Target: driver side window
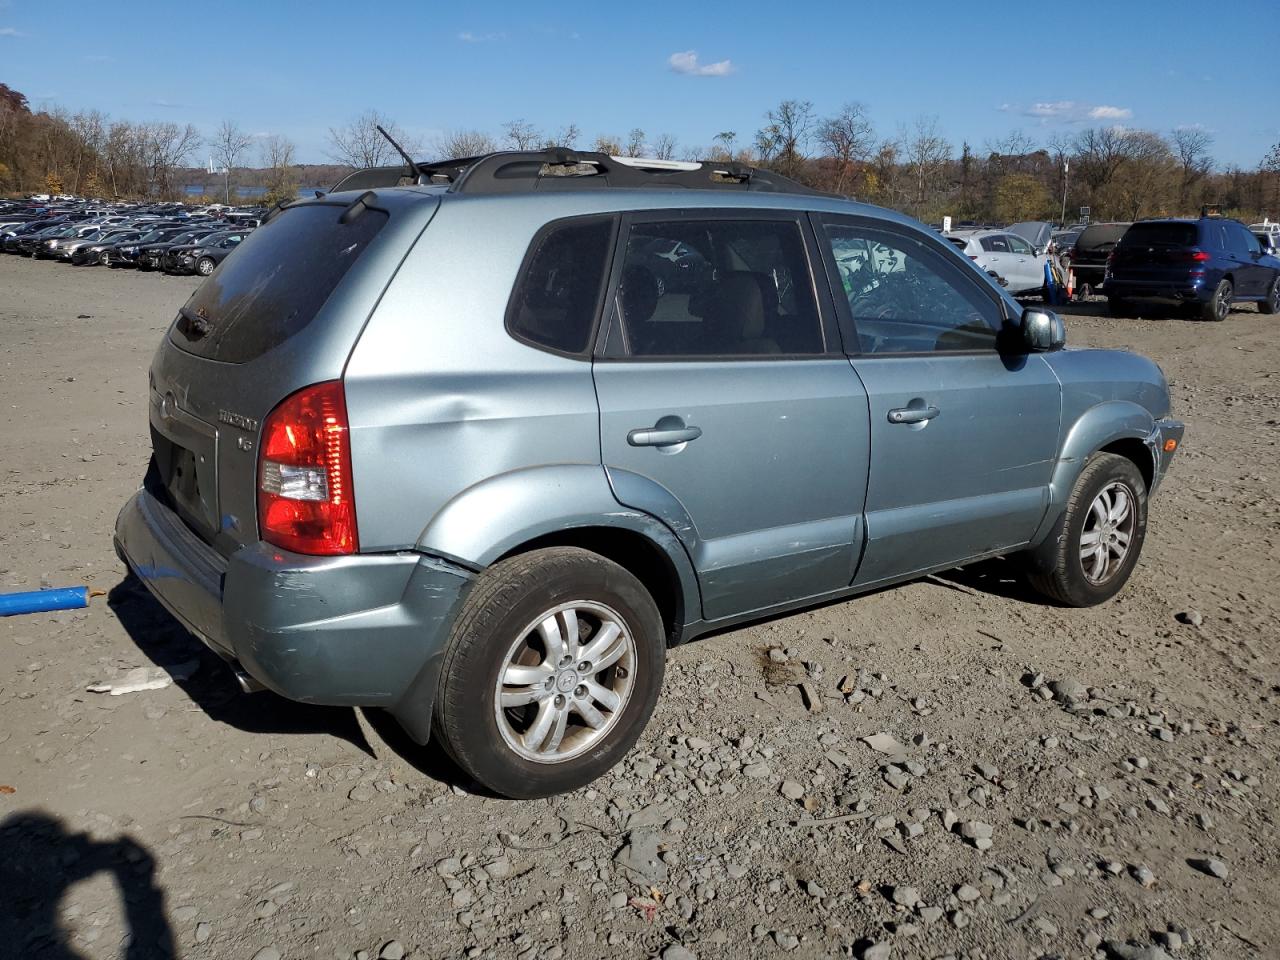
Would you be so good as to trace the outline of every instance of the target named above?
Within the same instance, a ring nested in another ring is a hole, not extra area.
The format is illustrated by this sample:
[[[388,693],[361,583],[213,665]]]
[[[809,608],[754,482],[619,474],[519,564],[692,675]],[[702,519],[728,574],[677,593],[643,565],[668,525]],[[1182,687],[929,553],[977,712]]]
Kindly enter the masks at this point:
[[[856,334],[856,345],[863,354],[894,354],[963,351],[995,351],[1003,314],[996,300],[925,240],[869,226],[833,222],[826,224],[826,232]]]

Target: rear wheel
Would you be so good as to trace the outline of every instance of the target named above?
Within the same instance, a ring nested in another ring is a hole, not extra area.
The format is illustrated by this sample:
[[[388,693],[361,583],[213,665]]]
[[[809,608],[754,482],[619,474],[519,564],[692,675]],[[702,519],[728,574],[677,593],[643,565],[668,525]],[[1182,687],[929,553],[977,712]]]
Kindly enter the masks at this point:
[[[1062,604],[1077,607],[1092,606],[1111,598],[1126,584],[1139,557],[1145,537],[1147,514],[1147,493],[1145,481],[1131,460],[1111,453],[1096,453],[1090,458],[1076,482],[1067,503],[1046,540],[1028,556],[1028,579],[1033,589]]]
[[[1220,322],[1225,320],[1230,310],[1233,294],[1233,287],[1230,280],[1223,279],[1218,285],[1210,301],[1201,305],[1201,318],[1208,321]]]
[[[630,572],[602,556],[575,548],[559,547],[532,551],[500,562],[483,573],[467,596],[445,650],[436,705],[436,727],[451,757],[478,782],[504,796],[522,798],[542,797],[577,789],[602,775],[624,756],[641,734],[656,704],[666,663],[663,621],[651,596]]]
[[[1118,297],[1109,297],[1107,303],[1109,315],[1114,318],[1122,318],[1131,316],[1131,308],[1128,302]]]
[[[1259,312],[1266,314],[1280,314],[1280,276],[1277,276],[1272,282],[1265,299],[1259,303]]]

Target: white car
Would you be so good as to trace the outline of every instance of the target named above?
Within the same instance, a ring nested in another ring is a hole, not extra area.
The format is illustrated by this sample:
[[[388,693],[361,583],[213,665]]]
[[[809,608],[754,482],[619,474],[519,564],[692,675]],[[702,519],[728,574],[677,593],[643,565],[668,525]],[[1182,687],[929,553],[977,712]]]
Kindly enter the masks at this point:
[[[1005,282],[1007,291],[1015,296],[1041,293],[1044,287],[1045,267],[1049,260],[1049,253],[1037,254],[1029,242],[1016,234],[1000,230],[963,230],[949,232],[946,237],[987,272],[995,274]]]

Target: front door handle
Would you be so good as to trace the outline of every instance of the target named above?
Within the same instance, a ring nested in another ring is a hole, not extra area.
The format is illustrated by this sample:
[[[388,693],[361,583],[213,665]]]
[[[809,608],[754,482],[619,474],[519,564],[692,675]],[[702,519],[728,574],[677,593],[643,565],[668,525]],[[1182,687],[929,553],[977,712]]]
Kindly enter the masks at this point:
[[[926,407],[908,407],[891,409],[887,412],[889,422],[897,424],[912,424],[925,422],[938,416],[940,412],[938,407],[930,405]]]
[[[670,446],[688,442],[698,439],[702,434],[701,428],[694,426],[668,427],[654,426],[654,427],[634,429],[629,432],[627,436],[628,443],[633,446]]]

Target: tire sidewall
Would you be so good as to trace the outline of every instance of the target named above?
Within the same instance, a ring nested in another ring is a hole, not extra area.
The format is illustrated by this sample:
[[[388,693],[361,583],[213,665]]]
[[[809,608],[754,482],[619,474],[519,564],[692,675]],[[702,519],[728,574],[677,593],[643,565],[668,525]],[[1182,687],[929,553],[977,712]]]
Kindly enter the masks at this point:
[[[1107,455],[1102,460],[1095,454],[1082,474],[1074,509],[1068,511],[1059,533],[1058,548],[1063,554],[1061,573],[1063,584],[1072,600],[1083,606],[1094,605],[1111,598],[1125,586],[1139,558],[1145,539],[1147,521],[1148,499],[1145,481],[1132,462],[1122,457]],[[1106,485],[1120,481],[1129,488],[1137,514],[1129,551],[1116,574],[1102,584],[1093,584],[1085,576],[1080,557],[1080,539],[1094,500]]]
[[[474,655],[457,658],[458,669],[446,671],[437,702],[450,754],[481,783],[503,796],[527,799],[568,792],[593,781],[617,763],[635,744],[651,716],[661,689],[665,663],[665,644],[662,620],[650,595],[636,578],[615,563],[579,550],[544,564],[538,555],[560,551],[535,551],[526,557],[512,584],[485,604],[493,609],[492,616],[460,617],[449,643],[474,649]],[[570,601],[595,601],[612,609],[624,621],[636,644],[636,674],[632,691],[617,726],[601,743],[585,754],[557,763],[539,763],[522,758],[508,747],[500,734],[494,704],[499,674],[518,633],[545,612]],[[457,708],[466,715],[449,716]]]

